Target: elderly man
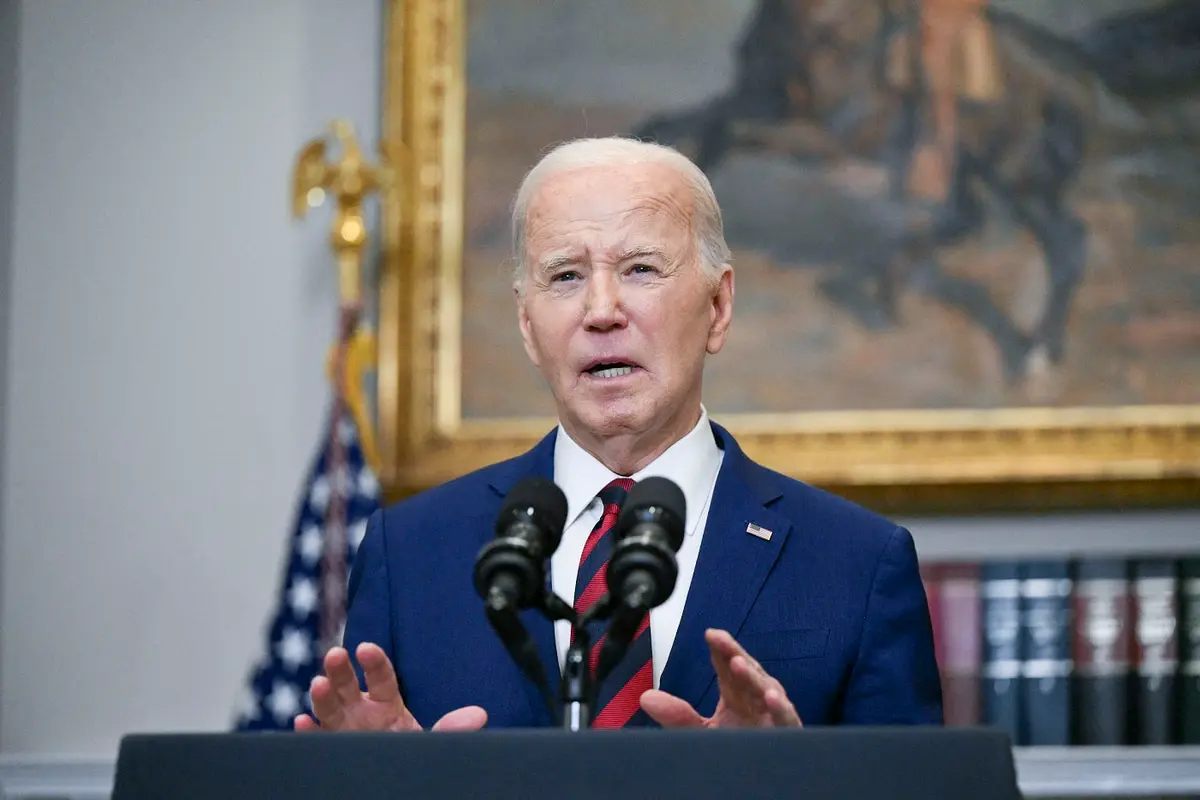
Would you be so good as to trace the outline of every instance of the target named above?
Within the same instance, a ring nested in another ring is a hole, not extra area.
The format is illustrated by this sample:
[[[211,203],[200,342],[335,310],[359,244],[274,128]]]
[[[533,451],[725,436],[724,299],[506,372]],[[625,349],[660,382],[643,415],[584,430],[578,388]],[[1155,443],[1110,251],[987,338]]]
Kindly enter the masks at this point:
[[[514,283],[520,329],[528,356],[543,373],[556,402],[560,424],[530,451],[407,500],[372,517],[352,574],[344,647],[331,650],[311,688],[315,717],[297,716],[296,730],[438,730],[557,724],[490,628],[471,580],[474,557],[489,538],[506,493],[524,477],[552,477],[568,499],[567,526],[550,565],[552,587],[558,596],[586,603],[586,586],[603,577],[605,535],[622,494],[643,477],[664,475],[685,493],[687,520],[676,588],[667,602],[655,609],[600,693],[593,726],[737,726],[821,724],[941,724],[941,698],[929,616],[911,536],[906,530],[845,501],[748,460],[728,431],[710,421],[701,400],[705,357],[720,352],[731,327],[735,285],[719,209],[705,174],[678,152],[655,144],[612,138],[573,141],[553,150],[529,172],[516,197],[513,220],[517,259]],[[522,619],[539,645],[548,675],[559,676],[569,641],[569,627],[527,612]]]

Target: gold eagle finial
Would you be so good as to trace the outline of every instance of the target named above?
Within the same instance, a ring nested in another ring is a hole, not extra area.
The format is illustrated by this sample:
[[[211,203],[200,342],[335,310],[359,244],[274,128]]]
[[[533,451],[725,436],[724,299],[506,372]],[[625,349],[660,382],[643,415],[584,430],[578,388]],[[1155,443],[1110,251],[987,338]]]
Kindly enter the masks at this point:
[[[394,169],[385,153],[381,152],[378,164],[368,163],[350,124],[343,119],[331,123],[329,134],[340,144],[340,158],[334,160],[330,157],[328,142],[329,136],[314,138],[303,145],[294,163],[292,178],[292,211],[295,218],[303,218],[308,210],[322,204],[327,195],[331,195],[336,205],[331,233],[331,244],[337,257],[341,303],[344,308],[361,308],[362,299],[361,276],[362,257],[368,241],[368,233],[363,209],[366,198],[372,193],[386,191],[395,185]]]

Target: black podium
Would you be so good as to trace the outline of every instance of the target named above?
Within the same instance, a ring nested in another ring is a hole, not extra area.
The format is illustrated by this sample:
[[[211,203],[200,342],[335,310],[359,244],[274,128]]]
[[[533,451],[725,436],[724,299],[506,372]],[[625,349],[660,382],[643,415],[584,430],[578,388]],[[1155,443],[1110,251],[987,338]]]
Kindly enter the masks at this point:
[[[796,730],[672,731],[656,730],[589,731],[529,730],[400,734],[333,733],[323,734],[278,733],[129,735],[121,741],[112,800],[227,800],[234,797],[261,800],[370,800],[377,798],[500,798],[587,800],[594,798],[804,798],[808,800],[934,800],[938,799],[1013,800],[1020,798],[1009,739],[1001,732],[983,729],[846,727]]]

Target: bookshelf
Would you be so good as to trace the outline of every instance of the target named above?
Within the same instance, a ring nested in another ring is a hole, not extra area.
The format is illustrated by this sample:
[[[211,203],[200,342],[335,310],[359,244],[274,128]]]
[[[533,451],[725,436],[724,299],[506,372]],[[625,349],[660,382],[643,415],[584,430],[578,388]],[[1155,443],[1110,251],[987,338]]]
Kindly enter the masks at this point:
[[[1078,564],[1084,560],[1130,561],[1129,581],[1136,579],[1132,565],[1137,561],[1200,559],[1200,516],[1195,509],[1174,511],[1046,514],[1033,516],[1005,515],[904,520],[916,539],[922,565],[1072,561],[1072,599],[1061,607],[1074,619],[1067,632],[1069,642],[1060,642],[1056,651],[1073,660],[1077,655],[1074,638],[1085,635],[1080,629],[1094,613],[1076,619],[1079,582]],[[1080,745],[1078,725],[1074,719],[1068,747],[1057,743],[1015,747],[1014,751],[1020,787],[1027,798],[1200,798],[1200,743],[1138,744],[1134,724],[1121,746]],[[1132,604],[1122,626],[1128,626],[1130,668],[1137,672],[1137,590],[1135,581],[1129,587]],[[1075,685],[1063,691],[1062,685],[1052,702],[1063,703],[1071,715],[1079,715],[1082,698]],[[1136,708],[1143,699],[1135,687],[1125,699],[1124,709],[1136,717]],[[1049,738],[1061,737],[1063,729],[1042,712],[1038,724],[1050,728]],[[1112,704],[1113,696],[1093,691],[1085,697]],[[1182,637],[1189,636],[1182,628],[1190,622],[1180,613],[1175,630]],[[1179,689],[1190,679],[1178,665],[1175,676]],[[987,647],[967,655],[968,659],[987,659]],[[1188,657],[1182,638],[1178,641],[1180,661]],[[1182,691],[1176,693],[1175,710],[1180,714]],[[1019,713],[1031,714],[1027,700]],[[1049,703],[1048,697],[1038,699],[1033,705]],[[1185,592],[1181,581],[1176,587],[1179,596]],[[1026,731],[1031,724],[1027,717],[1021,725]],[[1076,663],[1069,681],[1077,680]],[[985,620],[975,623],[986,630]],[[956,646],[964,646],[960,635]],[[1025,625],[1023,608],[1019,616]]]

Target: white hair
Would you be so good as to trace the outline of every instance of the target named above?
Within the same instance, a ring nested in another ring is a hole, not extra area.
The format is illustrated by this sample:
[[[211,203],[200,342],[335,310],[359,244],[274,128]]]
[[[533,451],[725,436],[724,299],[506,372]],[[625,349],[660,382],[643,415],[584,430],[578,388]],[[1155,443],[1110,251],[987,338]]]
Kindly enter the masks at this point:
[[[730,251],[724,237],[722,214],[708,178],[698,166],[677,150],[664,145],[623,137],[613,136],[601,138],[581,138],[558,145],[545,154],[541,160],[527,172],[515,196],[512,214],[512,236],[515,258],[514,285],[520,293],[528,272],[526,257],[526,230],[528,206],[543,180],[555,174],[581,168],[600,166],[624,166],[636,164],[656,164],[672,168],[686,181],[693,200],[692,221],[696,235],[696,245],[705,269],[713,281],[717,280],[730,260]]]

